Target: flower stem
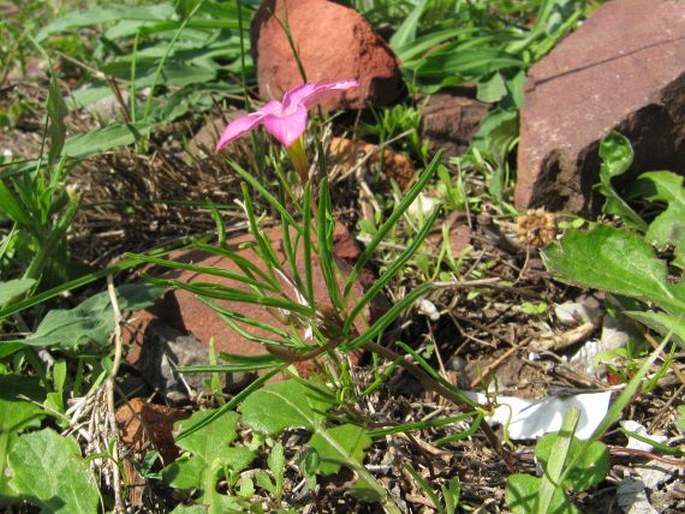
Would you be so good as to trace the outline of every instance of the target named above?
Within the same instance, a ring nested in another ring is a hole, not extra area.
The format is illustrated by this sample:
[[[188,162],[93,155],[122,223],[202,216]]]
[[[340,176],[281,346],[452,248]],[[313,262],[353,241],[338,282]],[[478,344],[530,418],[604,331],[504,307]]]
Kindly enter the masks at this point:
[[[306,154],[304,143],[304,136],[301,136],[290,146],[287,149],[294,167],[298,173],[302,181],[303,185],[307,183],[309,179],[309,165]]]

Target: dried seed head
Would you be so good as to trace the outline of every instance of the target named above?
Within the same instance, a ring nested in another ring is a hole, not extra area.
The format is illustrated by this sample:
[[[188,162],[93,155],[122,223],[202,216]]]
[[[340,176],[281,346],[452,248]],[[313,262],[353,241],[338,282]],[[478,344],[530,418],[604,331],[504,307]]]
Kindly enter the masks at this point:
[[[514,226],[514,230],[523,244],[539,248],[545,247],[555,239],[557,232],[555,216],[551,213],[544,211],[544,209],[533,209],[527,211],[524,215],[520,216]]]

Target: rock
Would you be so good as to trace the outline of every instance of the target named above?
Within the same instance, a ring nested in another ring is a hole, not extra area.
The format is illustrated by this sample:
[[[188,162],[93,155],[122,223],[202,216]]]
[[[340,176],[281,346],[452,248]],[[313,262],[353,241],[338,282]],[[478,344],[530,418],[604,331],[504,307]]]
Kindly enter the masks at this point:
[[[630,139],[635,151],[635,159],[626,179],[649,169],[685,170],[685,3],[667,0],[615,0],[602,6],[576,31],[559,44],[552,52],[531,68],[527,81],[521,123],[515,203],[520,210],[536,207],[586,214],[597,211],[602,202],[591,187],[598,182],[599,160],[597,152],[600,139],[614,128]]]
[[[173,404],[183,404],[194,399],[196,393],[209,393],[210,389],[206,385],[211,377],[210,373],[201,373],[183,374],[178,372],[176,368],[195,365],[209,365],[209,350],[207,346],[192,336],[183,333],[169,325],[157,319],[152,319],[145,331],[145,344],[142,346],[137,364],[137,368],[155,390],[164,394],[166,400]],[[219,375],[223,391],[234,393],[249,382],[249,378],[241,374],[223,374]]]
[[[428,97],[427,101],[419,101],[421,116],[422,116],[421,133],[422,139],[428,140],[432,149],[444,149],[443,157],[451,157],[461,155],[468,147],[473,136],[478,129],[481,121],[488,113],[490,109],[489,105],[469,97],[446,93],[440,93]]]
[[[243,356],[253,356],[267,353],[264,344],[252,341],[234,331],[214,310],[187,291],[176,289],[168,292],[147,314],[142,315],[136,325],[150,325],[150,317],[158,319],[198,340],[201,344],[199,349],[194,341],[164,328],[163,344],[152,342],[158,349],[145,350],[148,340],[143,341],[143,350],[136,365],[164,386],[165,390],[180,391],[170,361],[178,359],[180,365],[181,361],[196,362],[198,358],[206,359],[210,339],[214,339],[216,351]],[[181,270],[162,268],[156,268],[150,272],[155,275],[185,283],[202,283],[217,284],[247,291],[247,286],[231,279]],[[175,261],[214,267],[233,272],[241,272],[232,259],[222,256],[192,250],[172,254],[169,258]],[[263,306],[217,300],[218,305],[283,330],[289,330],[288,326],[277,318],[278,313]],[[325,313],[330,306],[320,265],[315,261],[313,265],[314,295],[321,310]],[[249,247],[244,245],[252,240],[248,234],[227,240],[229,247],[264,271],[264,266]],[[345,257],[356,258],[360,252],[351,246],[354,241],[341,225],[335,230],[334,247],[340,251],[344,250]],[[281,229],[277,227],[266,232],[281,262],[285,262]],[[295,364],[301,374],[309,374],[316,366],[310,361],[297,361]],[[254,336],[279,339],[274,334],[264,329],[245,326]],[[353,288],[353,294],[359,299],[364,292],[359,281]],[[294,299],[293,288],[285,283],[283,290]],[[371,309],[366,309],[364,315],[367,321],[371,320]],[[191,352],[179,353],[185,344],[189,346]],[[303,261],[298,261],[298,267],[303,278]],[[365,330],[361,321],[356,326],[359,331]],[[352,360],[357,363],[359,355],[354,353]],[[297,254],[302,257],[303,253],[301,246]],[[144,357],[144,352],[149,352],[150,357]]]
[[[344,108],[364,108],[369,102],[375,106],[387,105],[399,97],[402,90],[402,82],[397,59],[383,40],[363,18],[352,9],[324,0],[264,0],[255,14],[251,27],[251,41],[260,94],[265,99],[280,99],[284,92],[304,82],[280,21],[287,21],[293,40],[309,82],[359,79],[360,86],[328,98],[321,105],[326,111]]]

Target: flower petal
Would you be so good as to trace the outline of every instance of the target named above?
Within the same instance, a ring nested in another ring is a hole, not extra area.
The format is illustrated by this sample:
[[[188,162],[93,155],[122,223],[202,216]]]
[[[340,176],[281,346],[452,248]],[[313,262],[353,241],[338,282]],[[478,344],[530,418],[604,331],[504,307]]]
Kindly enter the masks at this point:
[[[308,108],[318,103],[326,97],[336,92],[353,88],[358,86],[358,80],[345,80],[334,82],[323,82],[305,83],[287,92],[283,98],[283,108],[284,112],[288,112],[296,105],[300,104]]]
[[[268,115],[263,118],[262,122],[267,131],[286,147],[290,146],[306,131],[307,115],[307,108],[301,105],[296,105],[290,114],[284,116],[272,115]]]
[[[258,111],[237,119],[230,123],[224,130],[216,145],[216,152],[220,151],[233,141],[248,132],[252,130],[261,123],[265,115]]]

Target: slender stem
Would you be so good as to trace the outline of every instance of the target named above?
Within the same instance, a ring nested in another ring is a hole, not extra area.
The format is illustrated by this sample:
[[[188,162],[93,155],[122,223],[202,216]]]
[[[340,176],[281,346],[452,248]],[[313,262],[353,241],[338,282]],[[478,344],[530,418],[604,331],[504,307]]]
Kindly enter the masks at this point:
[[[115,355],[110,374],[107,379],[106,384],[106,391],[108,411],[108,420],[112,433],[118,435],[117,425],[115,414],[114,389],[118,372],[121,364],[123,348],[121,327],[122,317],[119,307],[113,282],[112,275],[107,275],[107,288],[113,311],[115,324],[114,329]],[[115,499],[115,512],[122,513],[125,511],[121,488],[121,480],[119,472],[119,468],[118,439],[112,448],[112,461],[113,459],[112,472],[113,476],[112,483]]]

